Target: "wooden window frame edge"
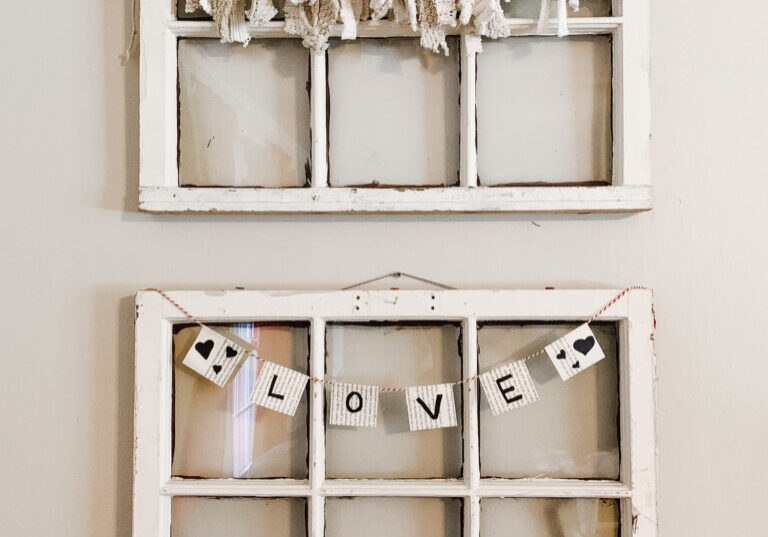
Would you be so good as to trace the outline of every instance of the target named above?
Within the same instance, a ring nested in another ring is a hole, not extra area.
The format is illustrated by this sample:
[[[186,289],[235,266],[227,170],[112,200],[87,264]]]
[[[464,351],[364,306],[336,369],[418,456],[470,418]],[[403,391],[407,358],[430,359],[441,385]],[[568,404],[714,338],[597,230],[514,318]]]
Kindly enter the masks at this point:
[[[621,504],[621,537],[657,537],[655,402],[655,358],[652,339],[653,321],[651,291],[630,292],[601,315],[601,320],[617,321],[619,328],[620,445],[622,455],[619,481],[567,479],[494,479],[480,477],[479,433],[477,407],[478,390],[471,382],[463,386],[464,474],[461,479],[411,480],[325,480],[324,392],[322,383],[313,383],[310,391],[309,474],[308,480],[278,479],[193,479],[171,477],[171,425],[172,325],[188,320],[154,291],[141,291],[136,296],[134,491],[134,536],[170,536],[172,496],[299,497],[308,498],[308,537],[324,537],[326,497],[348,496],[464,497],[465,537],[479,537],[480,500],[487,497],[536,498],[616,498]],[[576,290],[318,291],[235,291],[174,291],[171,296],[205,322],[235,322],[264,320],[309,321],[311,333],[311,374],[320,378],[324,375],[325,331],[326,322],[376,320],[399,321],[458,321],[462,322],[464,375],[477,372],[477,325],[486,321],[582,321],[617,294],[619,290]]]
[[[184,37],[215,38],[217,29],[212,21],[176,20],[171,0],[141,0],[141,47],[139,211],[154,213],[422,213],[638,212],[651,209],[650,134],[649,0],[631,2],[613,1],[616,17],[568,18],[571,35],[611,35],[613,39],[612,69],[613,75],[612,121],[613,143],[612,183],[602,186],[515,186],[499,187],[478,185],[475,110],[475,77],[461,76],[460,145],[460,170],[458,187],[407,186],[380,188],[333,187],[329,183],[327,151],[326,54],[310,54],[310,88],[311,176],[308,188],[212,187],[180,187],[178,166],[177,79],[177,40]],[[359,38],[417,36],[408,26],[386,21],[362,21],[357,29]],[[539,29],[534,19],[506,19],[512,35],[557,35],[557,21],[553,19]],[[478,36],[452,33],[461,39],[460,72],[474,72]],[[259,27],[248,25],[252,38],[296,38],[284,33],[284,22],[274,21]],[[335,25],[330,35],[340,36],[341,26]]]

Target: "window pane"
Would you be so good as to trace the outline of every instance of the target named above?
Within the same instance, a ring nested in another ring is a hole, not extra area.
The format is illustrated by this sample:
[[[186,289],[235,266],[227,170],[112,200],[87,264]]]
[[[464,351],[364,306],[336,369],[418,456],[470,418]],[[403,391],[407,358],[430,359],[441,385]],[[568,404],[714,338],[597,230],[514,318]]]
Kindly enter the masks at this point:
[[[607,36],[582,36],[569,38],[545,37],[521,37],[484,41],[484,52],[477,56],[477,112],[478,174],[481,184],[488,185],[539,183],[609,183],[612,178],[611,94],[611,38]]]
[[[501,3],[505,16],[509,18],[533,18],[538,19],[540,11],[540,0],[516,0]],[[581,0],[579,10],[575,11],[568,5],[568,17],[602,17],[611,16],[611,0]],[[557,14],[557,0],[550,0],[550,18],[556,18]]]
[[[452,498],[362,498],[346,499],[329,498],[326,502],[326,537],[390,537],[394,536],[433,537],[458,537],[462,534],[461,521],[462,500]]]
[[[292,499],[254,499],[232,498],[173,497],[171,506],[172,516],[171,537],[252,537],[256,535],[268,535],[272,537],[306,537],[306,500],[302,498]]]
[[[297,39],[252,40],[248,46],[223,44],[213,39],[181,39],[178,52],[179,88],[179,138],[180,184],[198,186],[235,186],[296,187],[305,186],[308,180],[310,157],[309,103],[307,90],[309,81],[309,53]]]
[[[419,45],[418,39],[404,38],[350,40],[333,40],[328,51],[329,98],[330,102],[329,135],[330,182],[332,186],[367,185],[427,185],[436,186],[457,183],[459,164],[459,94],[458,41],[454,38],[449,39],[450,57],[428,51]]]
[[[225,388],[221,388],[181,364],[200,328],[187,326],[176,328],[174,338],[174,442],[172,472],[173,476],[217,478],[231,477],[242,478],[286,477],[300,479],[307,478],[308,435],[307,424],[308,399],[305,395],[293,417],[250,404],[249,399],[257,374],[257,362],[250,357]],[[259,356],[302,372],[308,372],[308,325],[246,324],[219,326],[218,330],[228,331],[258,349]]]
[[[611,499],[515,499],[488,498],[481,501],[480,536],[485,537],[516,535],[527,537],[617,537],[619,533],[619,502]]]
[[[327,375],[347,382],[383,386],[400,386],[441,383],[459,380],[461,376],[461,359],[458,351],[460,327],[452,324],[390,325],[364,325],[334,324],[327,327]],[[462,460],[461,431],[459,427],[410,432],[404,392],[381,392],[377,428],[356,428],[328,426],[326,433],[326,473],[329,478],[454,478],[460,476]],[[461,424],[461,393],[457,387],[454,392],[458,420]]]
[[[619,479],[618,384],[618,351],[616,325],[612,323],[593,323],[591,327],[606,358],[565,382],[560,378],[546,355],[530,360],[527,364],[541,399],[534,403],[496,416],[492,415],[485,396],[481,397],[480,412],[480,440],[481,470],[482,476],[514,478],[533,477]],[[485,372],[497,364],[535,352],[576,327],[569,324],[496,324],[482,326],[478,333],[480,371]]]

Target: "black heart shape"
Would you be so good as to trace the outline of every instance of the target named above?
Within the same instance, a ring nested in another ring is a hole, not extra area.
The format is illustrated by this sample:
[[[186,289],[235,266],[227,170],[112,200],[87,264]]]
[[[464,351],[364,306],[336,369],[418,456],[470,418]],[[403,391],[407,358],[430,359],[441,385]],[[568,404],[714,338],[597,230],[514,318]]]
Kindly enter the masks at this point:
[[[576,369],[580,367],[580,364],[578,360],[572,364],[572,368]]]
[[[204,342],[198,342],[195,346],[195,348],[200,355],[205,359],[208,359],[212,350],[213,350],[214,344],[213,340],[208,340]]]
[[[222,370],[222,366],[220,365],[214,365],[212,369],[213,369],[216,374],[217,374]]]
[[[228,345],[225,350],[225,354],[227,358],[231,358],[237,355],[237,351]]]
[[[593,347],[595,343],[595,340],[593,336],[590,336],[584,339],[580,339],[576,340],[573,344],[574,349],[586,356]]]
[[[566,354],[564,349],[561,349],[559,353],[557,354],[556,358],[561,360],[566,358]]]

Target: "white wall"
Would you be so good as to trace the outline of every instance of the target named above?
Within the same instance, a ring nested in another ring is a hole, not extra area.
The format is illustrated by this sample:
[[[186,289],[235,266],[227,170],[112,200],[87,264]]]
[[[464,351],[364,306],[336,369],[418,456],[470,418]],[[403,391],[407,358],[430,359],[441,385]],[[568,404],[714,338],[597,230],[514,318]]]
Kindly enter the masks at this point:
[[[156,216],[137,214],[138,120],[138,61],[122,66],[119,58],[128,39],[129,0],[44,2],[4,2],[0,26],[2,137],[0,208],[2,240],[0,419],[0,533],[4,536],[129,536],[131,516],[133,293],[144,286],[197,289],[238,286],[258,288],[336,288],[386,271],[405,270],[464,287],[598,287],[642,283],[656,287],[659,366],[660,536],[765,535],[768,468],[768,399],[760,385],[768,375],[768,356],[764,348],[768,228],[764,221],[768,190],[768,39],[765,31],[768,3],[752,0],[730,6],[721,2],[653,2],[653,169],[657,207],[648,214],[617,216],[338,216],[334,217]]]

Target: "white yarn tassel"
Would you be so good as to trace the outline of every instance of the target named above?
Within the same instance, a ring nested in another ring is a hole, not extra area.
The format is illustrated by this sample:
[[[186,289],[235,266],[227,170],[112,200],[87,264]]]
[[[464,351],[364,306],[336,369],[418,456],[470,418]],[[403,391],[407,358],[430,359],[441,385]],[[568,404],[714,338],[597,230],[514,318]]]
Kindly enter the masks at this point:
[[[509,36],[509,28],[506,22],[500,0],[476,0],[473,10],[474,21],[474,25],[478,33],[483,36],[487,36],[495,39]]]
[[[187,3],[185,10],[194,9],[199,5],[204,11],[212,16],[217,26],[221,41],[226,43],[241,42],[246,45],[250,39],[245,20],[244,5],[244,0],[200,0],[197,2],[193,0]]]
[[[370,16],[371,20],[379,20],[385,17],[393,6],[393,0],[370,0]]]
[[[474,8],[475,0],[458,0],[459,12],[460,12],[459,19],[459,24],[463,26],[468,25],[470,21]]]
[[[341,39],[345,40],[352,39],[356,39],[357,35],[357,26],[362,10],[363,3],[362,0],[340,0],[340,4],[339,8],[340,16],[343,26]]]
[[[540,9],[537,28],[539,33],[543,31],[545,27],[548,22],[550,14],[550,0],[540,0]]]
[[[569,32],[568,30],[567,15],[567,9],[566,0],[558,0],[558,37],[568,36]]]
[[[246,13],[246,17],[252,22],[256,23],[257,25],[261,25],[271,20],[278,12],[274,5],[272,0],[252,0],[251,8]]]

